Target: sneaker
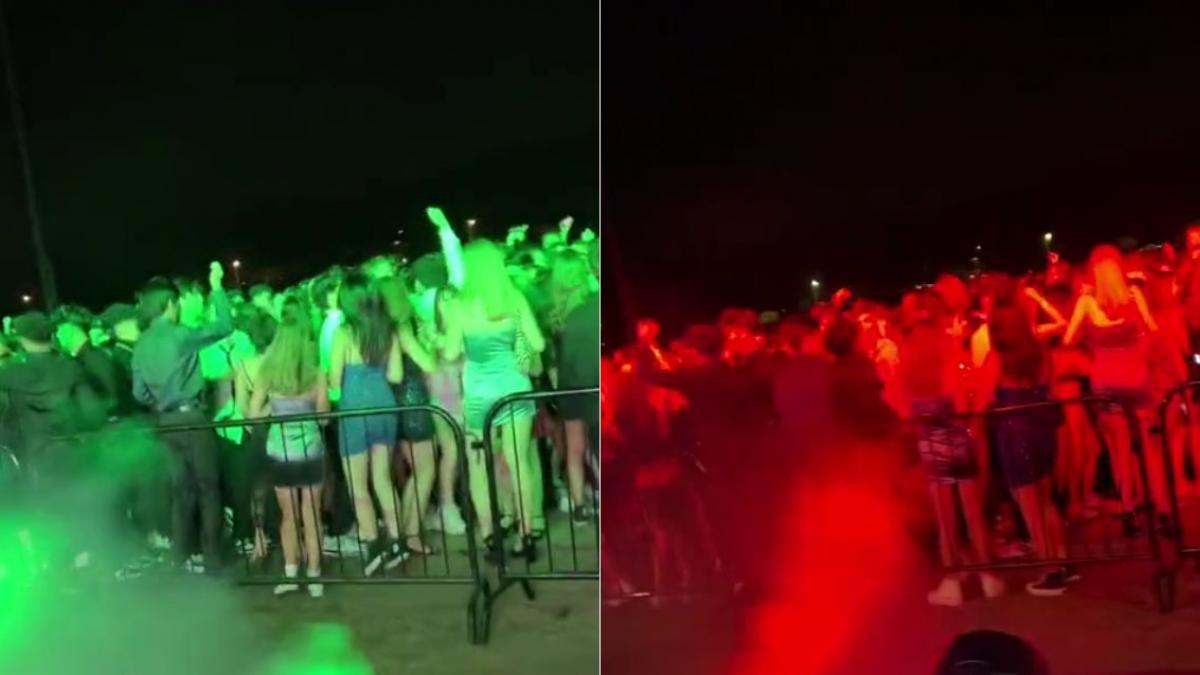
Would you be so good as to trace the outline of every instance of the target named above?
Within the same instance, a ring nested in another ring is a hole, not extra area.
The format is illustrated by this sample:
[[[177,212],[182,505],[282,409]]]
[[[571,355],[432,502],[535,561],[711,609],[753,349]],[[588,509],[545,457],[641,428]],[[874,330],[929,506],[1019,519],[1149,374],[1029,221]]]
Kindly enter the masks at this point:
[[[410,557],[410,553],[399,542],[393,541],[387,546],[385,554],[386,561],[384,565],[386,570],[392,570]]]
[[[1081,581],[1082,577],[1078,570],[1078,568],[1072,565],[1063,566],[1062,570],[1065,582],[1073,583]]]
[[[1004,581],[994,574],[987,572],[980,572],[979,577],[985,598],[993,599],[999,597],[1005,592],[1005,585]]]
[[[313,598],[319,598],[323,597],[324,591],[324,587],[323,583],[315,582],[311,582],[306,585],[309,596]],[[320,577],[320,572],[318,571],[308,570],[306,573],[307,577],[311,579]]]
[[[440,521],[444,521],[444,526],[445,534],[450,535],[463,535],[466,531],[466,524],[459,507],[455,504],[451,504],[442,507],[440,511],[441,515]]]
[[[1062,568],[1045,573],[1039,580],[1030,583],[1026,585],[1026,589],[1029,594],[1040,597],[1054,597],[1062,595],[1067,590],[1067,573]]]
[[[205,574],[205,567],[203,563],[199,558],[199,556],[192,556],[184,562],[183,567],[184,571],[190,574]]]
[[[166,551],[170,549],[171,543],[168,538],[157,532],[152,532],[147,535],[147,544],[149,548],[155,551]]]
[[[961,607],[963,600],[962,586],[959,580],[951,577],[944,577],[937,588],[931,591],[927,595],[927,601],[932,605],[950,607]]]
[[[557,507],[560,512],[564,514],[570,514],[572,511],[569,496],[565,489],[557,489],[556,494]]]
[[[585,526],[591,523],[592,519],[592,509],[587,506],[580,506],[575,509],[572,519],[573,526]]]
[[[377,540],[370,542],[364,542],[366,549],[366,557],[364,563],[364,575],[369,577],[375,574],[383,564],[385,559],[385,548],[382,540]]]
[[[299,590],[300,586],[296,583],[282,583],[284,584],[279,584],[274,587],[273,592],[275,596],[282,596]]]

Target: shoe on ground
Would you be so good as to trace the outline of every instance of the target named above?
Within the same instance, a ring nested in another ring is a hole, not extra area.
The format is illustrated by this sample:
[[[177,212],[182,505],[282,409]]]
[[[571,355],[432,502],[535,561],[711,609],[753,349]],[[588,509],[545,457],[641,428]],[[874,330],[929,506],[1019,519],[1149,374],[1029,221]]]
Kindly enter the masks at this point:
[[[382,540],[376,540],[372,542],[365,542],[366,550],[366,557],[364,561],[364,575],[369,577],[375,574],[385,562],[385,555],[387,551]]]
[[[986,572],[981,572],[979,576],[984,596],[990,599],[996,598],[1004,594],[1005,590],[1005,584],[1003,580],[994,574]]]
[[[275,586],[273,592],[275,596],[282,596],[294,592],[299,591],[300,586],[296,583],[283,583]]]
[[[961,607],[963,603],[963,594],[960,580],[950,577],[943,578],[938,587],[927,594],[927,601],[932,605],[950,607]]]
[[[439,526],[444,522],[444,530],[446,535],[463,535],[466,531],[466,523],[458,506],[454,504],[443,506],[440,511]]]
[[[1069,583],[1073,583],[1081,581],[1082,577],[1077,567],[1071,565],[1063,566],[1062,570],[1065,581]]]
[[[584,526],[590,524],[592,521],[593,512],[591,508],[587,506],[580,506],[575,509],[572,518],[572,523],[576,526]]]
[[[185,561],[183,565],[184,571],[190,574],[205,574],[205,566],[202,561],[198,561],[194,556]]]
[[[387,571],[393,569],[408,559],[410,554],[403,545],[396,541],[392,541],[388,546],[385,553],[385,562],[384,566]]]
[[[439,509],[431,509],[426,512],[424,520],[424,529],[428,531],[442,531],[442,515],[443,509],[437,508]]]
[[[1046,573],[1039,579],[1026,585],[1026,589],[1029,594],[1039,597],[1056,597],[1064,594],[1067,589],[1067,573],[1062,569],[1057,569]]]
[[[168,538],[157,532],[152,532],[147,535],[147,544],[149,548],[155,551],[166,551],[170,549],[171,543]]]
[[[324,584],[319,582],[309,582],[306,585],[309,596],[313,598],[321,598],[324,594]],[[308,570],[305,575],[310,579],[320,578],[320,571]]]

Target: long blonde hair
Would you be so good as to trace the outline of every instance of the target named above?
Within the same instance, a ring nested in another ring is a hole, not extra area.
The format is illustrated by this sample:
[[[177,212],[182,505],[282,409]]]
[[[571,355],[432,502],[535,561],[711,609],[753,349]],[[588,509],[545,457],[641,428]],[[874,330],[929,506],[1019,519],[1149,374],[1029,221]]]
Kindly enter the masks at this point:
[[[319,373],[318,350],[304,309],[300,302],[294,299],[289,299],[283,303],[280,324],[270,345],[265,352],[259,371],[259,383],[268,393],[289,396],[300,395],[311,391],[317,382]]]
[[[1121,253],[1116,247],[1108,244],[1103,244],[1094,248],[1089,260],[1092,273],[1093,293],[1098,305],[1105,311],[1118,310],[1126,306],[1131,298],[1131,292],[1123,270]]]
[[[505,262],[505,255],[501,248],[489,240],[479,239],[468,244],[463,251],[465,280],[457,299],[464,304],[478,303],[484,310],[488,318],[495,320],[514,313],[519,292],[509,276]]]

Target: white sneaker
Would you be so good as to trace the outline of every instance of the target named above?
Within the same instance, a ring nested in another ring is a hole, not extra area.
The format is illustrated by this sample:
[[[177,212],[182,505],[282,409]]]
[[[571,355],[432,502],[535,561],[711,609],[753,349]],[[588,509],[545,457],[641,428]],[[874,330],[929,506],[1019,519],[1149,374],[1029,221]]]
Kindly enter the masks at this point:
[[[158,532],[152,532],[147,535],[147,544],[152,550],[159,551],[166,551],[170,549],[171,543],[169,539]]]
[[[321,583],[310,583],[307,584],[308,595],[313,598],[319,598],[323,597],[324,591],[324,585]],[[318,571],[308,570],[306,574],[308,578],[320,578],[320,572]]]
[[[927,599],[929,604],[937,606],[956,607],[961,607],[963,600],[962,587],[959,580],[948,576],[943,578],[941,582],[937,588],[927,594]]]
[[[466,523],[459,508],[455,503],[442,507],[440,520],[445,522],[445,533],[449,535],[463,535],[466,531]]]
[[[299,585],[295,583],[285,583],[283,584],[279,584],[275,586],[273,591],[275,596],[281,596],[290,593],[295,592],[299,590]]]
[[[985,597],[992,599],[996,598],[1004,594],[1005,590],[1005,585],[1004,581],[994,574],[987,572],[981,572],[979,576],[981,584]]]

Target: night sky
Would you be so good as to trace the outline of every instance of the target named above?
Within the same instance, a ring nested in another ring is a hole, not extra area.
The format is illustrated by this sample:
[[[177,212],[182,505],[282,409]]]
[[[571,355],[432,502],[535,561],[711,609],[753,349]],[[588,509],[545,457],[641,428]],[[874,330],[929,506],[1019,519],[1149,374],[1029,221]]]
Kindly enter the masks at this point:
[[[605,11],[603,63],[603,207],[611,275],[605,280],[609,340],[616,339],[624,318],[653,313],[675,328],[734,304],[762,309],[794,308],[815,274],[829,287],[847,283],[861,292],[886,298],[949,267],[965,268],[976,244],[982,246],[985,265],[1019,272],[1041,262],[1041,233],[1051,229],[1064,253],[1079,260],[1099,240],[1130,234],[1145,242],[1171,236],[1200,214],[1200,59],[1194,22],[1185,16],[954,18],[881,18],[860,9],[877,3],[826,3],[838,11],[819,17],[752,2],[755,12],[705,11],[691,3],[662,2],[635,14]]]
[[[435,246],[422,212],[426,203],[441,203],[455,222],[476,216],[484,233],[500,233],[515,224],[550,225],[569,212],[583,225],[598,219],[598,7],[593,3],[500,4],[406,3],[303,3],[266,2],[220,3],[7,0],[42,215],[62,299],[100,306],[125,297],[151,274],[188,272],[203,278],[208,260],[241,258],[247,281],[268,272],[282,279],[387,249],[403,227],[406,252],[421,253]],[[0,310],[13,311],[19,295],[37,283],[6,99],[0,122],[0,290]]]

